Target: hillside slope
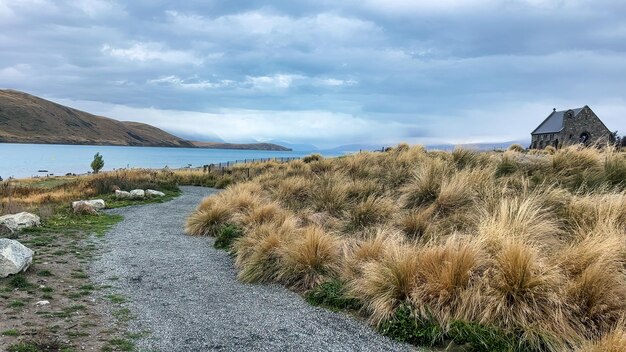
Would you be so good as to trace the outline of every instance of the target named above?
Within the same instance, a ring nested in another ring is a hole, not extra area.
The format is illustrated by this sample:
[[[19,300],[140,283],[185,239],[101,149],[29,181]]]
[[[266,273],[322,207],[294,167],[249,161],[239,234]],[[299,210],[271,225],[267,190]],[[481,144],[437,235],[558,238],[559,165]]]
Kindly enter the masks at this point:
[[[11,143],[70,144],[142,146],[193,147],[191,143],[152,126],[133,122],[124,122],[104,117],[94,115],[45,100],[22,92],[11,90],[0,90],[0,142]]]

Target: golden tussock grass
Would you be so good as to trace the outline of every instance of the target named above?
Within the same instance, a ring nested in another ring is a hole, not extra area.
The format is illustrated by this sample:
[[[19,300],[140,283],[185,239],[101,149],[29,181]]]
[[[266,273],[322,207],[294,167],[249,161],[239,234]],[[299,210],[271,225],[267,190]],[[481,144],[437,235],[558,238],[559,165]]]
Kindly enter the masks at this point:
[[[623,350],[626,303],[626,184],[621,180],[626,174],[625,154],[607,149],[570,148],[527,152],[518,145],[503,153],[474,151],[458,148],[451,152],[431,151],[402,144],[383,152],[366,152],[333,159],[318,158],[281,165],[268,165],[264,172],[247,184],[232,186],[221,194],[205,199],[186,224],[190,233],[213,235],[222,223],[237,225],[244,231],[233,247],[240,280],[248,282],[278,282],[300,291],[318,288],[330,279],[344,284],[349,298],[357,300],[363,307],[360,313],[373,324],[382,326],[396,315],[399,307],[410,307],[412,317],[437,324],[444,334],[457,328],[460,322],[501,332],[503,338],[515,340],[513,350],[561,351],[581,349],[586,351]]]
[[[418,255],[419,262],[416,274],[417,282],[411,294],[412,303],[424,319],[434,314],[439,322],[450,322],[456,319],[468,318],[462,314],[464,309],[472,309],[470,298],[479,283],[487,268],[487,256],[480,241],[476,239],[469,239],[453,236],[441,245],[424,246]],[[464,313],[471,316],[471,312]]]
[[[244,236],[236,240],[232,248],[236,254],[236,260],[235,265],[239,269],[238,278],[244,282],[272,282],[276,280],[281,266],[281,255],[282,249],[287,243],[292,241],[295,231],[295,226],[293,222],[286,221],[282,223],[266,223],[253,228]]]
[[[295,235],[292,241],[287,242],[280,248],[281,264],[277,276],[278,280],[289,286],[299,289],[310,289],[322,283],[325,279],[333,277],[337,275],[340,269],[340,256],[342,244],[341,240],[337,237],[324,231],[323,229],[314,226],[310,226],[298,231]]]
[[[417,283],[416,275],[419,263],[419,253],[416,247],[398,244],[387,246],[382,257],[378,260],[365,262],[361,269],[361,275],[350,282],[350,294],[361,299],[372,323],[377,325],[392,316],[395,308],[401,304],[408,301]]]
[[[187,218],[185,225],[185,231],[187,234],[199,236],[215,236],[224,224],[226,224],[230,219],[232,215],[232,209],[227,204],[221,203],[216,203],[196,211]]]
[[[618,324],[608,332],[604,334],[601,338],[587,342],[579,351],[582,352],[619,352],[626,351],[626,325],[623,318]]]

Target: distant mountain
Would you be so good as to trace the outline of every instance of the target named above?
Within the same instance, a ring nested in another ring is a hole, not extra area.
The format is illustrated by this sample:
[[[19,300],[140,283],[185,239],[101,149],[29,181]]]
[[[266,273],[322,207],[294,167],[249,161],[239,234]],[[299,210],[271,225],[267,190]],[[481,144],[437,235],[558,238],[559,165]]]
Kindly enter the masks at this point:
[[[483,150],[484,151],[489,150],[502,149],[506,149],[513,144],[519,144],[526,148],[530,143],[530,141],[509,141],[507,142],[483,143],[452,144],[425,145],[427,149],[452,150],[457,147],[461,147],[471,149]]]
[[[173,135],[153,126],[141,123],[121,121],[92,114],[58,104],[26,93],[13,90],[0,90],[0,143],[64,144],[79,145],[145,146],[203,148],[237,149],[280,150],[290,150],[281,146],[267,143],[238,145],[239,144],[192,142]]]
[[[314,145],[310,144],[303,144],[291,143],[283,141],[275,140],[271,140],[267,143],[277,144],[291,149],[295,151],[315,151],[320,149]]]
[[[280,151],[289,151],[293,150],[280,145],[269,143],[249,143],[249,144],[213,142],[199,142],[195,141],[191,143],[195,146],[200,148],[219,149],[228,149],[251,150],[257,150]]]
[[[386,145],[364,144],[350,144],[348,145],[343,145],[330,149],[330,151],[350,152],[367,151],[378,151],[384,148],[392,146],[396,146],[394,145]]]

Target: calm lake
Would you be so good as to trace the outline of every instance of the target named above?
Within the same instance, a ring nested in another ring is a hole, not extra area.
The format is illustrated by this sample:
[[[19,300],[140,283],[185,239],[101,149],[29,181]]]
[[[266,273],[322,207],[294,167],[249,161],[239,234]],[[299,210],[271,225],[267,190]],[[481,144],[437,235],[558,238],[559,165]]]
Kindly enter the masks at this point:
[[[328,157],[342,155],[344,152],[332,151],[293,151],[289,152],[278,151],[234,150],[190,148],[134,147],[102,146],[51,145],[27,144],[6,144],[0,143],[0,177],[5,179],[9,177],[21,178],[38,175],[45,176],[47,173],[39,173],[38,170],[48,170],[47,174],[62,175],[69,173],[81,174],[90,171],[90,164],[95,153],[99,152],[103,157],[105,162],[104,171],[120,168],[162,168],[166,166],[173,168],[181,168],[190,165],[194,167],[210,164],[246,159],[284,157],[298,157],[318,153]]]

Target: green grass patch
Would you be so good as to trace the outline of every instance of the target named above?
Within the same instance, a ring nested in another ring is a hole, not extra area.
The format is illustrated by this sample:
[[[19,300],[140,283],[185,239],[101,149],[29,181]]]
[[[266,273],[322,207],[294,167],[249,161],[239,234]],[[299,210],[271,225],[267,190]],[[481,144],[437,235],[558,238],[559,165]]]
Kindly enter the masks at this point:
[[[55,341],[51,341],[49,342],[39,342],[35,343],[31,342],[24,342],[12,345],[7,348],[7,352],[33,352],[52,351],[67,352],[71,352],[76,351],[70,347]]]
[[[48,270],[41,270],[37,272],[37,276],[46,277],[50,277],[54,275]]]
[[[20,308],[25,306],[27,304],[24,301],[20,300],[14,300],[10,302],[9,305],[12,308]]]
[[[472,351],[515,351],[520,340],[513,335],[495,327],[486,326],[481,324],[458,321],[452,323],[448,335],[452,339],[458,344],[464,344],[469,343],[472,347]]]
[[[11,278],[8,283],[9,283],[9,286],[14,288],[24,290],[29,289],[34,286],[28,281],[26,277],[22,276],[21,274],[17,274],[12,277]]]
[[[333,311],[344,310],[357,310],[361,308],[359,301],[353,298],[347,297],[344,284],[339,280],[334,280],[323,283],[307,293],[305,297],[310,304],[327,308]]]
[[[231,247],[235,240],[243,235],[243,230],[238,227],[234,225],[224,225],[215,237],[214,247],[218,249],[223,249],[227,250]]]
[[[526,345],[521,335],[506,331],[496,327],[472,322],[458,321],[453,321],[448,330],[444,331],[436,321],[417,317],[413,313],[410,305],[404,304],[397,308],[392,318],[379,326],[379,331],[384,335],[399,341],[419,346],[441,346],[443,342],[453,341],[458,345],[469,345],[468,351],[482,352],[501,351],[530,351],[535,349]]]
[[[19,332],[15,329],[8,329],[10,330],[6,330],[1,333],[2,336],[19,336]]]
[[[8,347],[7,351],[10,352],[40,352],[40,350],[38,346],[34,344],[30,343],[18,343],[20,344],[15,344]]]
[[[408,304],[404,304],[396,309],[393,317],[389,320],[382,323],[379,327],[379,331],[384,335],[402,342],[410,343],[416,345],[423,345],[432,346],[442,341],[445,336],[444,332],[439,325],[431,321],[422,320],[416,318]]]
[[[107,345],[103,347],[102,351],[106,352],[115,351],[119,351],[130,352],[135,350],[135,343],[127,339],[120,338],[116,338],[109,341],[108,341]]]
[[[114,225],[123,220],[123,217],[119,215],[104,214],[96,215],[75,215],[67,208],[60,208],[53,216],[48,219],[39,227],[28,228],[23,230],[27,232],[44,233],[64,233],[80,231],[93,233],[99,236],[103,235]],[[42,236],[43,240],[39,237],[35,239],[37,241],[36,245],[45,245],[55,238],[51,236]]]
[[[115,294],[110,294],[105,297],[109,300],[109,301],[116,304],[120,304],[125,302],[127,301],[123,296]]]

